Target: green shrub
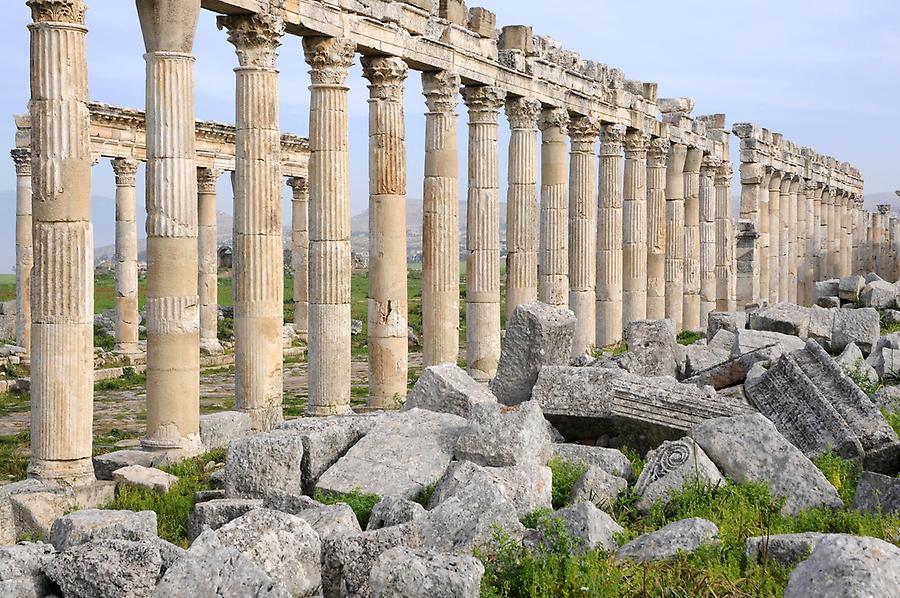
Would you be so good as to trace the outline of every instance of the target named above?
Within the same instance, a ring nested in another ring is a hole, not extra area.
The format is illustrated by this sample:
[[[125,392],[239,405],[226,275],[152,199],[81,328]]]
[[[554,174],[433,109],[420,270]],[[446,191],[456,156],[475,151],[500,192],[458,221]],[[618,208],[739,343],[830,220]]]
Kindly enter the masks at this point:
[[[700,340],[701,336],[699,332],[695,331],[684,330],[677,335],[677,342],[682,345],[691,345]]]
[[[850,460],[844,459],[830,451],[829,453],[814,460],[815,465],[820,469],[831,484],[837,489],[840,496],[845,505],[849,505],[855,496],[857,484],[863,470],[862,465],[858,460]]]
[[[864,368],[865,364],[864,360],[858,360],[853,368],[842,366],[844,372],[860,389],[870,397],[876,392],[884,386],[879,379],[874,382],[870,380]]]
[[[348,494],[340,493],[324,492],[320,490],[316,490],[314,498],[315,500],[324,504],[332,504],[343,503],[348,505],[354,512],[362,529],[366,529],[373,508],[381,499],[380,495],[372,494],[366,494],[357,488]]]
[[[109,335],[103,328],[95,324],[94,329],[93,344],[95,348],[100,348],[107,352],[113,351],[116,342],[114,337]]]
[[[552,505],[555,510],[564,507],[568,502],[573,486],[584,473],[587,468],[584,464],[570,462],[558,457],[553,457],[548,464],[552,472]]]
[[[440,480],[436,480],[422,489],[412,500],[426,508],[439,484]]]

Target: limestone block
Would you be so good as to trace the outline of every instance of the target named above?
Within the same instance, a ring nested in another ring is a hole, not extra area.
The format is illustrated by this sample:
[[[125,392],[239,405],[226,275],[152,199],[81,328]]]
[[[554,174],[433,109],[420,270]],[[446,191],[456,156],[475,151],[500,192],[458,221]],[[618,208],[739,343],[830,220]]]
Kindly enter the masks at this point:
[[[613,505],[616,499],[628,486],[628,482],[623,478],[610,474],[597,466],[588,466],[585,472],[573,486],[569,498],[569,503],[589,502],[594,504],[601,509],[608,509]]]
[[[52,584],[41,569],[55,558],[55,551],[51,545],[42,543],[20,543],[14,545],[0,547],[0,595],[18,598],[41,598],[52,595],[54,591]]]
[[[840,308],[841,306],[840,298],[837,296],[829,296],[825,297],[821,297],[816,300],[816,305],[820,307],[831,309]]]
[[[785,589],[784,598],[807,598],[812,596],[826,598],[852,596],[896,596],[900,583],[900,548],[876,538],[845,535],[841,534],[824,538],[815,547],[807,560],[799,564],[791,575]]]
[[[851,275],[843,277],[839,280],[839,289],[838,296],[843,301],[856,303],[855,302],[859,301],[860,294],[865,285],[865,278],[859,275]]]
[[[325,538],[322,542],[322,587],[324,598],[349,598],[369,595],[369,578],[372,568],[379,557],[388,550],[397,547],[419,547],[419,539],[411,524],[403,524],[373,531],[350,535]]]
[[[329,538],[334,536],[358,534],[362,531],[357,517],[351,507],[343,503],[339,503],[332,505],[323,505],[303,510],[294,514],[306,522],[314,529],[321,539]]]
[[[809,334],[809,322],[810,318],[809,309],[792,303],[777,303],[750,314],[749,321],[751,330],[767,331],[806,338]]]
[[[727,362],[731,361],[731,349],[732,341],[727,348],[706,346],[700,344],[696,344],[684,347],[684,356],[683,371],[679,374],[679,379],[688,378],[709,370]],[[719,336],[730,334],[728,331],[720,331]]]
[[[484,8],[476,7],[468,10],[468,21],[467,25],[469,30],[484,38],[492,39],[496,37],[496,14]]]
[[[201,414],[200,419],[200,434],[205,452],[218,448],[226,448],[231,441],[251,433],[250,416],[247,412],[228,411],[211,414]]]
[[[15,299],[8,301],[0,302],[0,315],[10,315],[15,316],[17,312]]]
[[[657,105],[661,113],[689,113],[693,111],[695,103],[693,99],[684,97],[682,98],[658,98]]]
[[[439,0],[438,9],[438,16],[449,21],[450,23],[464,27],[467,26],[468,16],[464,0]]]
[[[631,462],[621,451],[609,448],[576,444],[556,443],[552,445],[553,455],[571,463],[577,463],[588,466],[595,466],[610,474],[630,481],[633,477],[633,470]]]
[[[16,528],[18,534],[35,534],[42,538],[49,538],[51,534],[51,527],[55,521],[74,508],[76,504],[73,498],[60,493],[50,492],[35,492],[33,493],[21,493],[10,496],[10,500]]]
[[[379,416],[373,428],[341,458],[319,477],[316,488],[322,491],[347,494],[357,490],[382,496],[414,497],[424,488],[439,479],[449,466],[456,443],[466,424],[466,420],[456,415],[432,412],[420,409],[412,409],[401,413]]]
[[[4,340],[15,341],[16,337],[16,315],[0,315],[0,340]]]
[[[569,536],[577,542],[576,552],[582,553],[597,549],[607,551],[615,550],[618,546],[617,535],[623,533],[624,529],[620,526],[607,514],[589,502],[582,502],[556,511],[544,517],[545,520],[558,520]],[[539,530],[529,538],[527,545],[531,548],[535,549],[545,545],[545,539]]]
[[[620,367],[634,374],[642,376],[677,376],[683,358],[683,350],[676,340],[674,319],[664,320],[645,320],[629,322],[625,327],[624,336],[628,351],[616,359]]]
[[[784,353],[799,350],[805,347],[805,342],[797,337],[776,332],[751,330],[737,330],[732,350],[732,356],[737,357],[741,355],[765,348],[769,349],[768,354],[768,360],[776,360]]]
[[[61,589],[63,596],[90,596],[96,598],[116,598],[124,596],[147,597],[151,595],[162,570],[163,562],[158,546],[151,542],[139,542],[117,539],[102,539],[79,545],[61,553],[43,568],[46,575]]]
[[[474,407],[481,403],[496,403],[497,399],[490,391],[470,377],[466,371],[454,364],[449,363],[425,368],[413,388],[401,411],[417,408],[452,414],[467,418],[471,416]]]
[[[55,548],[61,552],[85,543],[102,539],[115,539],[136,540],[142,537],[155,537],[157,533],[157,514],[152,511],[142,511],[87,509],[73,512],[57,519],[53,524],[48,537]]]
[[[838,297],[840,289],[840,279],[828,279],[830,280],[820,281],[815,283],[815,296],[817,300],[821,298],[832,297]]]
[[[253,510],[263,507],[263,501],[259,499],[221,499],[195,504],[194,509],[187,521],[188,541],[192,542],[208,529],[216,530],[231,521]]]
[[[690,436],[704,451],[722,473],[739,483],[748,481],[768,483],[773,496],[784,496],[787,500],[781,511],[784,515],[793,515],[806,508],[821,506],[840,508],[842,503],[835,489],[816,466],[798,449],[780,434],[773,423],[760,413],[723,418],[710,419],[693,427]]]
[[[477,598],[480,594],[481,579],[484,573],[484,567],[479,560],[471,556],[455,555],[437,552],[396,547],[386,551],[379,556],[371,570],[369,580],[370,594],[371,598],[395,598],[401,596],[411,598],[451,597],[456,598]]]
[[[371,531],[387,527],[398,525],[409,522],[424,516],[426,512],[423,506],[410,500],[398,497],[383,497],[373,508],[367,526],[366,531]]]
[[[502,406],[498,403],[485,403],[476,406],[468,425],[457,440],[454,457],[459,460],[468,460],[480,465],[498,467],[520,465],[546,465],[551,456],[551,440],[540,405],[534,401],[527,401],[511,408]]]
[[[893,309],[897,307],[898,289],[896,285],[882,280],[876,280],[866,284],[861,293],[859,300],[861,305],[878,309]]]
[[[805,532],[790,534],[779,534],[766,536],[748,537],[745,543],[745,554],[749,562],[761,562],[765,560],[786,567],[794,565],[806,559],[818,543],[830,535],[816,532]]]
[[[679,492],[688,484],[714,487],[724,484],[725,480],[715,465],[697,444],[691,439],[686,437],[676,441],[666,441],[661,446],[647,454],[647,462],[635,486],[635,492],[640,498],[636,506],[647,514],[658,501],[667,504],[670,495]]]
[[[17,494],[23,493],[44,491],[48,489],[43,482],[35,479],[28,479],[17,482],[14,482],[0,487],[0,545],[10,545],[15,543],[18,537],[19,533],[16,526],[16,520],[11,501],[11,497]]]
[[[522,52],[527,56],[531,56],[535,54],[533,27],[521,25],[510,25],[502,27],[499,43],[500,50],[517,50]]]
[[[418,8],[425,11],[430,12],[433,8],[431,0],[401,0],[405,3]]]
[[[829,350],[834,353],[839,353],[851,342],[856,343],[862,352],[867,355],[871,352],[878,340],[880,333],[880,318],[878,312],[872,308],[860,308],[858,309],[846,309],[834,310],[834,321]]]
[[[855,496],[851,508],[864,512],[873,513],[900,513],[900,479],[868,471],[864,471],[859,479]]]
[[[874,367],[865,362],[865,358],[860,350],[855,343],[850,343],[845,348],[843,352],[836,358],[836,362],[841,368],[844,373],[848,375],[853,372],[860,372],[872,385],[877,384],[879,380],[879,376]]]
[[[502,404],[515,405],[530,399],[532,389],[542,367],[567,364],[571,354],[576,320],[573,312],[563,306],[553,306],[538,302],[518,306],[508,322],[496,377],[491,384],[490,389]]]
[[[145,467],[152,467],[164,464],[166,458],[165,453],[132,449],[124,449],[96,456],[93,459],[95,474],[98,480],[113,480],[113,473],[120,468],[132,465],[139,465]]]
[[[656,531],[641,535],[619,549],[616,554],[617,559],[639,562],[650,562],[672,560],[681,554],[690,555],[705,545],[717,546],[719,542],[719,530],[715,524],[702,518],[689,518],[672,523]]]
[[[295,435],[272,433],[260,433],[232,441],[229,446],[226,464],[226,497],[231,498],[262,498],[267,490],[277,489],[302,494],[302,483],[301,468],[303,453],[302,439]]]
[[[746,312],[711,312],[708,316],[707,335],[706,339],[711,339],[715,337],[719,330],[723,329],[732,332],[736,332],[737,330],[746,328],[747,315]]]
[[[162,493],[168,492],[173,485],[178,482],[178,477],[154,468],[150,468],[139,465],[133,465],[117,469],[113,474],[114,481],[120,484],[125,484],[147,489]]]
[[[433,509],[447,499],[467,488],[479,485],[486,485],[498,489],[502,495],[513,507],[518,516],[522,517],[538,509],[551,507],[552,491],[552,472],[549,467],[533,466],[493,467],[483,467],[469,461],[457,461],[452,463],[438,484],[428,504],[428,509]]]

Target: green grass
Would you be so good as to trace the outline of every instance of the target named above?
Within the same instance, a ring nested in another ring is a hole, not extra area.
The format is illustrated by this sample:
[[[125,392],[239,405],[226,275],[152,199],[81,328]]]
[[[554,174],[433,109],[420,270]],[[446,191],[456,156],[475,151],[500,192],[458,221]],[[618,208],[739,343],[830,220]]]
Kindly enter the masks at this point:
[[[26,430],[17,434],[11,435],[0,435],[0,479],[5,480],[14,481],[23,480],[26,476],[28,461],[28,453],[30,442],[30,431]]]
[[[137,373],[132,367],[127,367],[123,369],[123,375],[119,377],[106,379],[95,382],[94,387],[95,391],[123,390],[144,387],[146,383],[146,375],[142,373]]]
[[[888,334],[896,332],[900,332],[900,322],[888,323],[886,320],[886,315],[884,311],[880,311],[880,332],[882,336]]]
[[[553,457],[548,464],[552,472],[552,505],[554,509],[559,509],[566,505],[574,485],[584,473],[587,468],[584,464],[570,462],[558,457]]]
[[[15,274],[0,274],[0,302],[12,300],[16,298],[16,293]]]
[[[693,344],[698,341],[701,337],[700,333],[696,331],[692,331],[684,330],[677,335],[677,342],[682,345],[688,346]]]
[[[208,489],[210,472],[204,470],[205,465],[210,462],[221,463],[225,461],[225,451],[220,449],[161,469],[179,478],[178,482],[166,493],[162,494],[154,491],[128,486],[121,486],[115,499],[104,507],[109,509],[138,511],[149,510],[156,512],[159,537],[182,547],[187,547],[187,520],[194,508],[194,492]]]
[[[26,392],[16,391],[5,393],[0,393],[0,417],[16,413],[27,412],[30,408],[30,395]]]
[[[900,436],[900,413],[892,412],[886,410],[882,410],[883,414],[888,423],[895,432]]]
[[[348,494],[340,493],[324,492],[320,490],[316,490],[314,497],[315,500],[324,504],[332,504],[343,503],[348,505],[352,509],[356,516],[362,529],[366,529],[373,508],[382,498],[375,494],[368,494],[362,493],[358,488]]]
[[[440,481],[441,480],[436,480],[421,490],[413,499],[413,501],[427,508],[428,505]]]

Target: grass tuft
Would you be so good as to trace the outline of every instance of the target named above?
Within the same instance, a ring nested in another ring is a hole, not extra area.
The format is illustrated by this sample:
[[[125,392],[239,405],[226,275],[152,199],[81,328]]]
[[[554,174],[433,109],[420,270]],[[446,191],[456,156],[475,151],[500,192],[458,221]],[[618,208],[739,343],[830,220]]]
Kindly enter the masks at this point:
[[[354,512],[362,529],[366,529],[373,508],[382,498],[375,494],[366,494],[357,488],[348,494],[340,493],[324,492],[320,490],[316,490],[314,497],[315,500],[324,504],[332,504],[343,503],[348,505]]]
[[[558,509],[562,508],[568,504],[570,494],[574,485],[586,471],[587,467],[581,463],[573,463],[565,460],[559,457],[554,457],[547,463],[552,472],[552,505],[554,509]]]
[[[679,344],[686,346],[691,345],[698,341],[701,337],[700,333],[696,331],[692,331],[684,330],[678,334],[676,339]]]

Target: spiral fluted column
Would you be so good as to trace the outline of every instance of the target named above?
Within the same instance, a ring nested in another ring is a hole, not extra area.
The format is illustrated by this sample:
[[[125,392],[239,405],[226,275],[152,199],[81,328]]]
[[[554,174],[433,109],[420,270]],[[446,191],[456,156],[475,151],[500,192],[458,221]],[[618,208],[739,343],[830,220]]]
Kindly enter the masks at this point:
[[[305,341],[308,339],[309,281],[308,275],[309,253],[309,190],[308,179],[303,177],[290,177],[287,182],[292,191],[291,246],[291,257],[293,276],[292,282],[294,311],[294,328],[299,337]]]
[[[31,275],[34,262],[32,235],[32,179],[31,152],[27,149],[18,148],[11,151],[16,173],[16,222],[15,226],[16,258],[16,344],[25,349],[27,355],[31,353]]]
[[[136,174],[140,162],[120,158],[112,161],[112,167],[115,175],[116,191],[116,227],[115,248],[116,256],[115,273],[116,295],[116,339],[115,352],[126,355],[134,355],[139,353],[138,343],[140,320],[138,305],[138,260],[136,210]]]
[[[459,231],[459,170],[457,145],[457,107],[460,84],[460,77],[446,70],[422,73],[422,86],[428,110],[425,120],[425,141],[423,219],[423,277],[422,298],[423,320],[423,360],[425,366],[457,362],[459,350],[459,292],[460,288]]]
[[[218,245],[216,183],[224,171],[212,168],[197,168],[198,199],[198,258],[199,262],[198,285],[200,308],[200,349],[203,354],[218,355],[224,351],[218,338]]]
[[[684,254],[685,250],[684,239],[684,171],[688,148],[682,144],[674,143],[670,145],[667,163],[666,178],[666,218],[665,287],[665,317],[674,321],[678,331],[682,330],[684,299]]]
[[[707,329],[708,314],[716,309],[716,263],[717,252],[716,211],[717,197],[715,183],[716,172],[720,162],[709,155],[705,155],[702,160],[699,178],[699,204],[698,208],[699,220],[699,272],[700,284],[699,327],[702,331]]]
[[[617,344],[623,338],[623,292],[622,277],[623,255],[622,250],[623,158],[623,147],[627,128],[622,125],[604,125],[601,133],[599,194],[597,238],[597,321],[596,343],[599,348]]]
[[[684,278],[682,328],[686,330],[700,330],[700,248],[699,229],[700,223],[699,214],[700,170],[703,153],[700,149],[690,148],[687,153],[684,170]]]
[[[625,157],[624,168],[623,207],[622,217],[623,233],[623,323],[647,319],[647,156],[651,136],[636,130],[629,130],[625,136],[624,153]]]
[[[670,142],[667,138],[654,138],[650,144],[647,160],[647,318],[657,320],[665,318],[665,264],[666,242],[666,172]]]
[[[714,181],[716,198],[715,213],[715,293],[716,297],[715,306],[715,311],[734,311],[737,307],[735,292],[735,237],[732,216],[731,188],[732,184],[733,168],[730,161],[725,160],[716,168]]]
[[[553,305],[567,305],[569,288],[568,273],[568,218],[569,186],[566,139],[569,117],[566,109],[550,108],[542,111],[539,124],[541,132],[541,194],[539,222],[540,226],[538,261],[538,297],[540,301]]]

